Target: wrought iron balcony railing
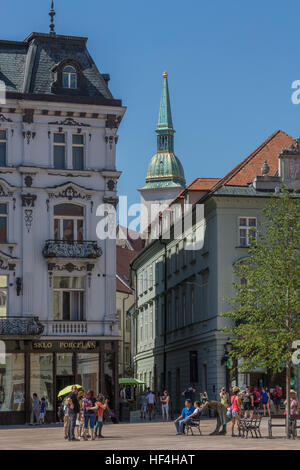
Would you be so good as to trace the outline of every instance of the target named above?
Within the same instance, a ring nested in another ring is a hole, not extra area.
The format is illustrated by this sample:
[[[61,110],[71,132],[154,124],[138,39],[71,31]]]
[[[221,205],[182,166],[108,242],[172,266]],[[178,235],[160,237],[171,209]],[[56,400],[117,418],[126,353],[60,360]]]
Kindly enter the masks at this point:
[[[44,247],[43,252],[43,256],[46,258],[85,258],[94,259],[99,258],[102,254],[102,249],[98,245],[96,241],[86,241],[80,242],[76,241],[56,240],[47,240]]]
[[[1,318],[0,316],[0,335],[9,336],[40,336],[44,330],[44,326],[40,322],[38,317],[13,317]]]

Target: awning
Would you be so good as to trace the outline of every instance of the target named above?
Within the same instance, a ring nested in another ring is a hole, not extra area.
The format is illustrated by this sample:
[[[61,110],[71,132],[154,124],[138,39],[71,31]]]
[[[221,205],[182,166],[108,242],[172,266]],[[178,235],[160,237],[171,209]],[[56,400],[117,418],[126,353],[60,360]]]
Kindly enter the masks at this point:
[[[119,385],[141,385],[145,384],[145,383],[137,379],[133,378],[120,378],[119,381]]]

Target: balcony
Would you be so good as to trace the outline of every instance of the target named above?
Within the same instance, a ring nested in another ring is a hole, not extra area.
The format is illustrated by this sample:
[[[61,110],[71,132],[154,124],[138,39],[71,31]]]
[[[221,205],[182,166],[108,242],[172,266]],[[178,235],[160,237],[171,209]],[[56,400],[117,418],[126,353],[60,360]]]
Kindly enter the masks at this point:
[[[38,317],[10,317],[6,318],[0,318],[0,335],[7,336],[41,336],[44,330],[44,326],[40,322]]]
[[[118,336],[118,326],[116,322],[104,321],[47,321],[43,322],[44,330],[43,337],[83,337],[87,336],[90,337],[113,336]]]
[[[80,242],[76,241],[56,240],[47,240],[44,247],[43,252],[43,256],[46,258],[62,258],[85,259],[95,259],[99,258],[102,254],[102,249],[98,245],[96,241],[86,241]]]

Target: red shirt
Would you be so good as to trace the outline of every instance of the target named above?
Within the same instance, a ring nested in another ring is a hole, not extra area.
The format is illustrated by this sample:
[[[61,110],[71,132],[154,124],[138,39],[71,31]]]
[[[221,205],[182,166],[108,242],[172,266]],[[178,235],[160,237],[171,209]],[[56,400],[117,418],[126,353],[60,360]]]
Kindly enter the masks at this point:
[[[239,411],[238,398],[237,396],[232,396],[231,399],[231,407],[232,411]]]
[[[99,407],[97,411],[97,416],[100,416],[98,417],[103,418],[104,412],[104,406],[101,402],[97,402],[98,407]]]

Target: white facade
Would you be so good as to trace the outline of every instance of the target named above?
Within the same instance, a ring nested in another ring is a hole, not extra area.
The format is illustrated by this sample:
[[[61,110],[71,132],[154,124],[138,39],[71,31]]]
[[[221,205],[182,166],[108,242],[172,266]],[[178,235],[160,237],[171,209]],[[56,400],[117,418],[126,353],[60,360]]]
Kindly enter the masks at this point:
[[[124,108],[111,108],[100,106],[38,102],[19,102],[15,100],[8,100],[0,115],[1,131],[5,131],[7,138],[6,152],[7,166],[0,168],[0,204],[5,204],[7,208],[7,241],[0,246],[0,275],[8,275],[7,300],[7,316],[37,316],[45,327],[43,335],[45,339],[54,336],[87,336],[91,338],[117,335],[115,297],[115,280],[116,268],[114,240],[96,240],[96,226],[100,219],[96,214],[97,207],[107,201],[116,199],[116,181],[120,175],[115,166],[116,152],[117,128],[106,127],[107,115],[115,114],[119,119],[123,116]],[[43,249],[47,240],[54,240],[54,207],[59,204],[73,204],[83,207],[83,241],[96,241],[103,252],[99,259],[75,257],[43,257]],[[83,278],[84,290],[84,309],[81,326],[78,321],[70,322],[56,322],[54,318],[53,293],[53,281],[56,276],[77,277]],[[54,168],[54,146],[53,137],[55,133],[62,133],[65,137],[66,170],[58,170]],[[84,170],[74,171],[72,167],[72,135],[82,135],[84,144]],[[23,123],[24,112],[27,107],[34,110],[33,123]],[[17,277],[21,279],[21,291],[17,295],[16,282]],[[78,118],[82,112],[87,113],[85,118]],[[98,114],[97,120],[90,116]],[[68,119],[70,111],[73,117]],[[57,118],[57,110],[61,114]]]

